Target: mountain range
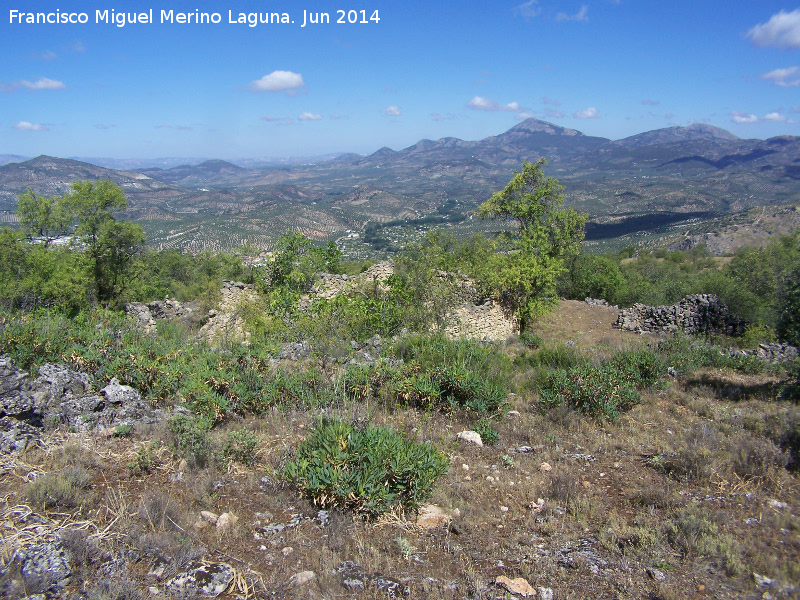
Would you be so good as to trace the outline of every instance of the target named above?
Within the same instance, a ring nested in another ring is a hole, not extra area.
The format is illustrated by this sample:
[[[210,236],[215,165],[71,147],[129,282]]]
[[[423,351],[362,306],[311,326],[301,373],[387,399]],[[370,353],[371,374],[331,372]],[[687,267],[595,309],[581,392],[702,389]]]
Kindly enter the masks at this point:
[[[546,172],[564,183],[567,204],[588,213],[596,223],[613,223],[656,213],[667,215],[727,214],[754,207],[788,202],[800,199],[800,137],[781,136],[763,140],[739,138],[725,130],[704,124],[659,129],[614,141],[529,118],[501,134],[475,141],[446,138],[421,141],[399,152],[385,147],[368,156],[348,154],[310,164],[247,168],[221,160],[207,160],[200,164],[118,171],[80,161],[42,156],[0,166],[0,211],[14,211],[18,195],[30,188],[45,195],[64,193],[74,180],[108,178],[121,185],[129,198],[131,218],[144,220],[153,239],[157,230],[169,231],[200,230],[208,237],[218,228],[238,230],[232,243],[256,240],[264,246],[286,227],[301,229],[316,238],[335,237],[347,230],[361,230],[370,221],[377,223],[465,215],[505,184],[522,162],[548,158]]]

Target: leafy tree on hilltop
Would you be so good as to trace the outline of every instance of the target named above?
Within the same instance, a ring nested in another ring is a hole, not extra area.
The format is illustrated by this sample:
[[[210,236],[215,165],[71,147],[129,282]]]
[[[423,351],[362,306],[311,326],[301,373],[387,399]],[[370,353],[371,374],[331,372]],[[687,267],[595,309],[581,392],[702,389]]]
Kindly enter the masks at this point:
[[[485,279],[494,293],[498,294],[502,303],[515,314],[519,322],[520,333],[524,333],[530,323],[553,307],[557,300],[556,279],[565,269],[565,260],[578,252],[583,239],[586,216],[570,208],[563,208],[563,186],[554,178],[544,176],[543,167],[547,161],[543,158],[535,163],[524,163],[521,171],[517,172],[505,188],[478,207],[476,214],[482,218],[513,220],[517,222],[518,230],[509,240],[511,246],[508,252],[494,255],[487,265]]]
[[[115,213],[127,209],[127,201],[121,188],[109,180],[73,182],[70,193],[57,197],[36,196],[30,189],[21,196],[17,212],[26,235],[30,240],[41,239],[43,244],[17,251],[20,269],[24,265],[28,272],[24,276],[34,292],[51,294],[67,281],[57,281],[70,273],[70,287],[74,288],[75,267],[80,267],[87,295],[107,304],[117,299],[125,281],[124,274],[132,257],[140,252],[146,240],[140,225],[116,219]],[[67,260],[48,245],[57,237],[66,233],[72,234],[82,252],[72,254],[81,256],[81,261]],[[70,269],[57,268],[60,263],[69,263]]]
[[[30,239],[41,239],[44,243],[47,248],[53,240],[66,233],[72,220],[63,198],[58,196],[48,197],[35,194],[32,190],[28,189],[25,193],[20,196],[17,208],[17,212],[24,234]]]

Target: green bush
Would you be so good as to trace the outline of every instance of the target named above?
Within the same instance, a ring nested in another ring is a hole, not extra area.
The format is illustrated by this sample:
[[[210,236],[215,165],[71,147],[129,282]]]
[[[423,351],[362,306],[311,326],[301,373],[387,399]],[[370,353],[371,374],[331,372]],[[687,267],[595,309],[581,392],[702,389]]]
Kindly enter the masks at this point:
[[[500,437],[499,434],[494,427],[491,419],[484,418],[479,420],[474,427],[474,430],[480,435],[481,439],[485,444],[494,445],[498,442]]]
[[[666,370],[659,356],[648,350],[620,351],[610,360],[595,366],[581,360],[576,356],[575,360],[567,362],[568,368],[559,368],[539,379],[540,404],[549,407],[565,404],[590,416],[614,420],[623,412],[628,410],[642,401],[638,390],[652,386],[662,378]]]
[[[373,398],[430,409],[449,411],[465,409],[481,414],[490,414],[504,411],[507,393],[505,386],[493,378],[489,379],[460,365],[448,365],[427,371],[413,363],[394,367],[382,362],[368,366],[348,366],[344,376],[344,389],[352,399],[362,400]]]
[[[657,354],[649,350],[619,351],[610,361],[610,366],[619,371],[625,382],[635,387],[643,388],[653,386],[666,374],[666,368]]]
[[[551,407],[564,403],[592,417],[614,420],[619,417],[620,412],[626,411],[641,402],[641,397],[635,386],[626,380],[625,374],[608,362],[597,367],[583,365],[567,370],[559,369],[548,376],[540,393],[540,403],[544,406]]]
[[[430,496],[434,482],[449,468],[449,459],[430,445],[411,442],[389,427],[371,427],[357,428],[339,420],[323,418],[297,450],[296,460],[286,463],[281,475],[316,505],[350,510],[373,517],[393,508],[412,509]]]
[[[259,441],[257,435],[246,429],[228,432],[222,446],[222,456],[225,463],[233,461],[249,466],[251,466],[255,463],[257,446]]]
[[[178,456],[182,457],[191,465],[201,468],[205,466],[211,457],[211,443],[207,433],[211,427],[208,422],[197,418],[194,415],[179,413],[171,417],[168,423],[168,430],[170,437],[170,444]]]

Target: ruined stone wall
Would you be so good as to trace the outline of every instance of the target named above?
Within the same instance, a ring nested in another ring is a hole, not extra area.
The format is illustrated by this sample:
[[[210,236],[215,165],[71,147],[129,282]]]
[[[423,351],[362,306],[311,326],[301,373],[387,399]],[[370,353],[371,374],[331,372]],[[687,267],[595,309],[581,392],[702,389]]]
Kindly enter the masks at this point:
[[[639,303],[630,308],[623,309],[614,327],[625,330],[641,332],[673,332],[680,331],[692,335],[705,335],[722,334],[736,337],[744,332],[747,322],[731,312],[717,296],[712,294],[689,295],[672,306],[649,306]]]
[[[449,317],[445,332],[455,338],[463,337],[490,340],[504,340],[514,333],[516,326],[515,322],[507,317],[499,305],[491,299],[480,298],[473,281],[466,277],[451,273],[441,272],[436,275],[442,278],[455,278],[457,299],[461,302]],[[308,307],[315,298],[332,298],[342,293],[358,289],[362,290],[374,285],[382,285],[394,271],[393,261],[383,261],[372,266],[363,273],[355,276],[322,274],[307,296],[301,300],[301,307]]]
[[[319,279],[311,289],[307,297],[308,299],[317,298],[330,299],[343,293],[376,284],[381,285],[394,273],[394,261],[383,261],[373,265],[362,273],[352,276],[338,274],[320,273]]]
[[[516,323],[508,317],[499,305],[492,300],[487,300],[484,304],[478,305],[471,303],[465,303],[457,307],[454,311],[451,322],[446,328],[447,335],[456,338],[481,339],[491,341],[503,341],[516,332]]]
[[[225,345],[230,342],[235,341],[249,346],[250,341],[250,333],[246,331],[244,319],[241,313],[243,306],[258,301],[258,295],[252,284],[226,281],[221,291],[222,297],[219,307],[210,311],[208,320],[200,330],[198,335],[204,338],[212,345]]]

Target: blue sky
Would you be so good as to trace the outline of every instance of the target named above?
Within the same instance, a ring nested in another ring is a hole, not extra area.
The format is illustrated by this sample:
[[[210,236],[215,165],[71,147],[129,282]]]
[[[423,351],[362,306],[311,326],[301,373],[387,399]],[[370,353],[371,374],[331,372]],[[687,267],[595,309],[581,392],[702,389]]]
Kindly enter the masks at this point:
[[[211,0],[141,0],[106,4],[92,0],[8,0],[0,13],[0,154],[113,157],[118,158],[179,156],[227,158],[311,156],[334,152],[371,153],[384,145],[399,150],[421,139],[450,136],[473,140],[501,133],[529,115],[611,140],[667,126],[706,122],[750,139],[800,134],[800,5],[775,2],[608,0],[558,0],[433,2],[416,0],[367,2]],[[55,11],[87,13],[87,24],[10,24],[11,11],[48,13]],[[127,12],[153,11],[154,23],[95,23],[96,10],[112,9]],[[161,11],[220,13],[220,24],[160,24]],[[228,23],[231,13],[288,13],[294,23],[249,25]],[[340,7],[371,17],[377,10],[378,22],[336,24]],[[302,26],[304,13],[329,13],[331,23]]]

